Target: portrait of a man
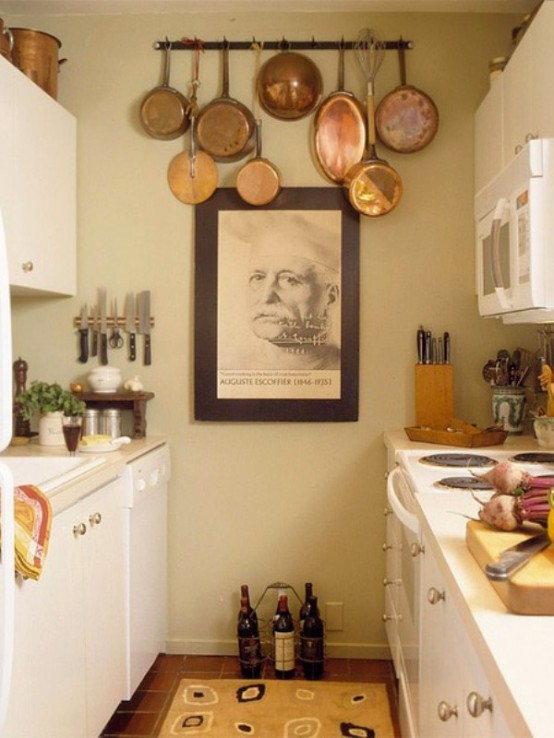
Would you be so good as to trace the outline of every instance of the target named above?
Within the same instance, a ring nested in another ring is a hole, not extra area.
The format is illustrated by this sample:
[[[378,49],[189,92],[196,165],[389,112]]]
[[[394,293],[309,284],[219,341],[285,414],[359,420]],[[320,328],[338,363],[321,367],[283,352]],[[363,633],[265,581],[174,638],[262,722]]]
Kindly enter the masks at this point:
[[[305,371],[340,370],[341,300],[341,212],[331,211],[277,211],[221,212],[219,218],[218,301],[218,370],[301,370]]]

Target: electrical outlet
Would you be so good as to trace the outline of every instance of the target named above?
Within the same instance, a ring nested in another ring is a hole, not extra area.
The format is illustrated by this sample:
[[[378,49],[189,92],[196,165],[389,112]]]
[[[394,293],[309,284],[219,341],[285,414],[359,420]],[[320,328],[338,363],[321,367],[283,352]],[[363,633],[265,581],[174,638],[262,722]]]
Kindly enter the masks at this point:
[[[327,602],[326,605],[325,626],[327,631],[342,631],[344,628],[343,612],[344,604],[341,602]]]

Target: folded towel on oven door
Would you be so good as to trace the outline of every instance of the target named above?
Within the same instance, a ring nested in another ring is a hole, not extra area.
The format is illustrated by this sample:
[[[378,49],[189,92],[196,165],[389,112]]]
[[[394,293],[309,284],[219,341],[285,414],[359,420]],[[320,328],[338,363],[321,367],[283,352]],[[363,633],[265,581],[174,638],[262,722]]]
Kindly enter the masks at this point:
[[[15,548],[15,569],[22,577],[38,580],[41,575],[48,548],[52,518],[51,506],[48,498],[35,485],[21,485],[14,488]]]

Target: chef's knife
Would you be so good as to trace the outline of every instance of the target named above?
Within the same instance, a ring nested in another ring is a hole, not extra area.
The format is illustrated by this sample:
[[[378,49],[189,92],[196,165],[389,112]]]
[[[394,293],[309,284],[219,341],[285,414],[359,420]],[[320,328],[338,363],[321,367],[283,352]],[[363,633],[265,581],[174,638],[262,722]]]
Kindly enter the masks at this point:
[[[98,311],[96,306],[94,306],[91,311],[91,327],[92,331],[91,342],[91,356],[95,357],[98,353]]]
[[[87,306],[85,302],[81,310],[79,331],[80,337],[80,354],[78,360],[82,363],[87,363],[89,355],[88,338],[89,331],[88,322]]]
[[[422,364],[424,357],[425,331],[421,325],[417,332],[417,344],[418,364]]]
[[[529,561],[534,555],[548,546],[551,542],[549,536],[545,533],[530,537],[505,550],[501,553],[496,561],[485,566],[485,572],[488,578],[495,581],[505,581],[516,571]]]
[[[136,357],[136,333],[135,316],[135,300],[134,293],[132,292],[126,296],[125,317],[125,329],[129,337],[129,348],[128,357],[130,361],[135,361]]]
[[[100,362],[103,366],[108,364],[107,343],[107,295],[106,288],[102,287],[98,289],[98,300],[100,316]]]
[[[150,291],[144,291],[139,294],[139,331],[144,335],[144,346],[143,361],[144,365],[151,365],[151,351],[150,328]]]

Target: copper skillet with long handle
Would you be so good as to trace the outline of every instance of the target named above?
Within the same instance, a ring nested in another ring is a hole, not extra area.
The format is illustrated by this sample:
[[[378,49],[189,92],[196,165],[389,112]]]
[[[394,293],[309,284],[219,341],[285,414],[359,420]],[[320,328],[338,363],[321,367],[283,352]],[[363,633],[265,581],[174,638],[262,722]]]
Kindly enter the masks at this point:
[[[374,30],[364,29],[359,35],[356,45],[357,56],[361,68],[367,79],[368,150],[368,157],[355,165],[347,172],[344,183],[349,201],[353,208],[363,215],[377,217],[388,214],[399,204],[403,191],[402,181],[397,171],[376,154],[376,137],[374,113],[374,79],[383,60],[385,46]]]
[[[192,85],[192,92],[189,112],[191,124],[190,129],[190,145],[188,151],[184,151],[174,157],[171,161],[168,168],[168,182],[171,190],[175,197],[185,204],[197,204],[208,200],[216,190],[218,182],[218,172],[216,164],[210,155],[203,151],[197,151],[195,141],[195,125],[198,108],[196,96],[196,92],[199,85],[199,50],[197,46],[194,55],[194,75]]]
[[[323,174],[333,182],[342,183],[348,170],[355,164],[361,161],[364,154],[367,136],[366,125],[366,116],[362,103],[350,92],[345,90],[344,79],[344,56],[345,44],[342,40],[338,46],[339,56],[338,89],[330,94],[319,106],[314,116],[313,141],[316,160]]]
[[[187,112],[189,101],[177,90],[169,85],[171,44],[167,38],[164,45],[164,67],[162,84],[153,89],[143,98],[140,109],[140,120],[145,131],[154,138],[162,140],[170,140],[175,139],[182,135],[188,130],[190,122]]]
[[[229,42],[225,38],[222,45],[223,57],[223,83],[221,96],[213,100],[200,110],[196,123],[196,139],[199,147],[217,161],[226,162],[236,161],[244,157],[253,150],[255,142],[255,133],[256,127],[253,114],[246,105],[229,96]]]
[[[406,83],[406,75],[405,52],[401,38],[398,48],[401,84],[389,93],[380,101],[375,113],[375,122],[377,133],[381,142],[391,149],[400,153],[414,153],[426,147],[433,139],[438,129],[439,117],[437,107],[429,95],[415,87]]]

